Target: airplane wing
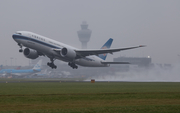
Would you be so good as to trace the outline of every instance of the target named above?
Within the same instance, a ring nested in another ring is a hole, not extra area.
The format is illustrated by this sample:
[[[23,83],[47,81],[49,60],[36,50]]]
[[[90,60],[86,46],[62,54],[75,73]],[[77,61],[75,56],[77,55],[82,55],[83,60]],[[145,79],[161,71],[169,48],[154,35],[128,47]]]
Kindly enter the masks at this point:
[[[80,58],[85,57],[91,55],[96,55],[109,53],[112,54],[115,52],[126,50],[138,48],[143,47],[145,47],[145,45],[141,45],[139,46],[132,47],[126,48],[122,48],[108,49],[99,49],[89,50],[87,49],[75,50],[78,56],[77,58]]]

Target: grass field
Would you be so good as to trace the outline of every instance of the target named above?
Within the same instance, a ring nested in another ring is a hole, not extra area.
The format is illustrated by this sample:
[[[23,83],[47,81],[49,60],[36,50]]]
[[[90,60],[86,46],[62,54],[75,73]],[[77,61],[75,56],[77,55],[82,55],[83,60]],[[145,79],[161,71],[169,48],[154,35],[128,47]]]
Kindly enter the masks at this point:
[[[94,83],[86,82],[40,82],[24,83],[18,82],[16,83],[0,83],[0,112],[3,113],[64,113],[126,113],[124,112],[133,113],[180,113],[180,83],[148,83],[150,82],[145,83],[139,82],[141,83],[135,82],[136,83],[128,82],[98,82]]]

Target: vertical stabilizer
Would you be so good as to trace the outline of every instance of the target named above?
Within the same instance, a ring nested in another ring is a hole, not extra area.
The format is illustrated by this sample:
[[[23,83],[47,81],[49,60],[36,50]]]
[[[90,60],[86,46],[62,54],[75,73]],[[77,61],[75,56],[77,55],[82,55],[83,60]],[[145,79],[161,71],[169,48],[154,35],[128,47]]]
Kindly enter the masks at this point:
[[[103,49],[109,49],[110,48],[113,41],[113,39],[111,38],[100,48]],[[107,53],[103,54],[99,54],[98,56],[102,59],[105,60],[107,56]]]
[[[42,59],[40,60],[39,60],[37,64],[33,67],[33,70],[40,70],[41,68],[42,63]]]

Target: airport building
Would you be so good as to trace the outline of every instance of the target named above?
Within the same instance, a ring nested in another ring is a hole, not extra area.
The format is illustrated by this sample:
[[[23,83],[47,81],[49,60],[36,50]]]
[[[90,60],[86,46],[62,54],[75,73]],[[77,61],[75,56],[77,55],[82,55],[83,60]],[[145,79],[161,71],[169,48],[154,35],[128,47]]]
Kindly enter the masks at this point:
[[[149,67],[151,64],[151,57],[149,56],[147,57],[122,57],[114,58],[114,62],[128,62],[132,65],[138,65],[140,67]]]

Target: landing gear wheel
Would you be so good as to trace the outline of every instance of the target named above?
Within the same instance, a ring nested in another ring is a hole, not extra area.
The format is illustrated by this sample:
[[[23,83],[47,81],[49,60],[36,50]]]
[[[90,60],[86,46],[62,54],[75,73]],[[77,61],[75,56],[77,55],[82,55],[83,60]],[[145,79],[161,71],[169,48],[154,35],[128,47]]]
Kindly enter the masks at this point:
[[[47,65],[53,69],[53,68],[56,69],[58,67],[54,64],[54,60],[51,59],[51,62],[48,62]]]
[[[77,69],[78,67],[75,63],[69,62],[68,65],[74,69]]]
[[[22,48],[21,50],[20,48],[19,52],[23,52]]]
[[[54,66],[55,70],[57,67],[55,64]]]

